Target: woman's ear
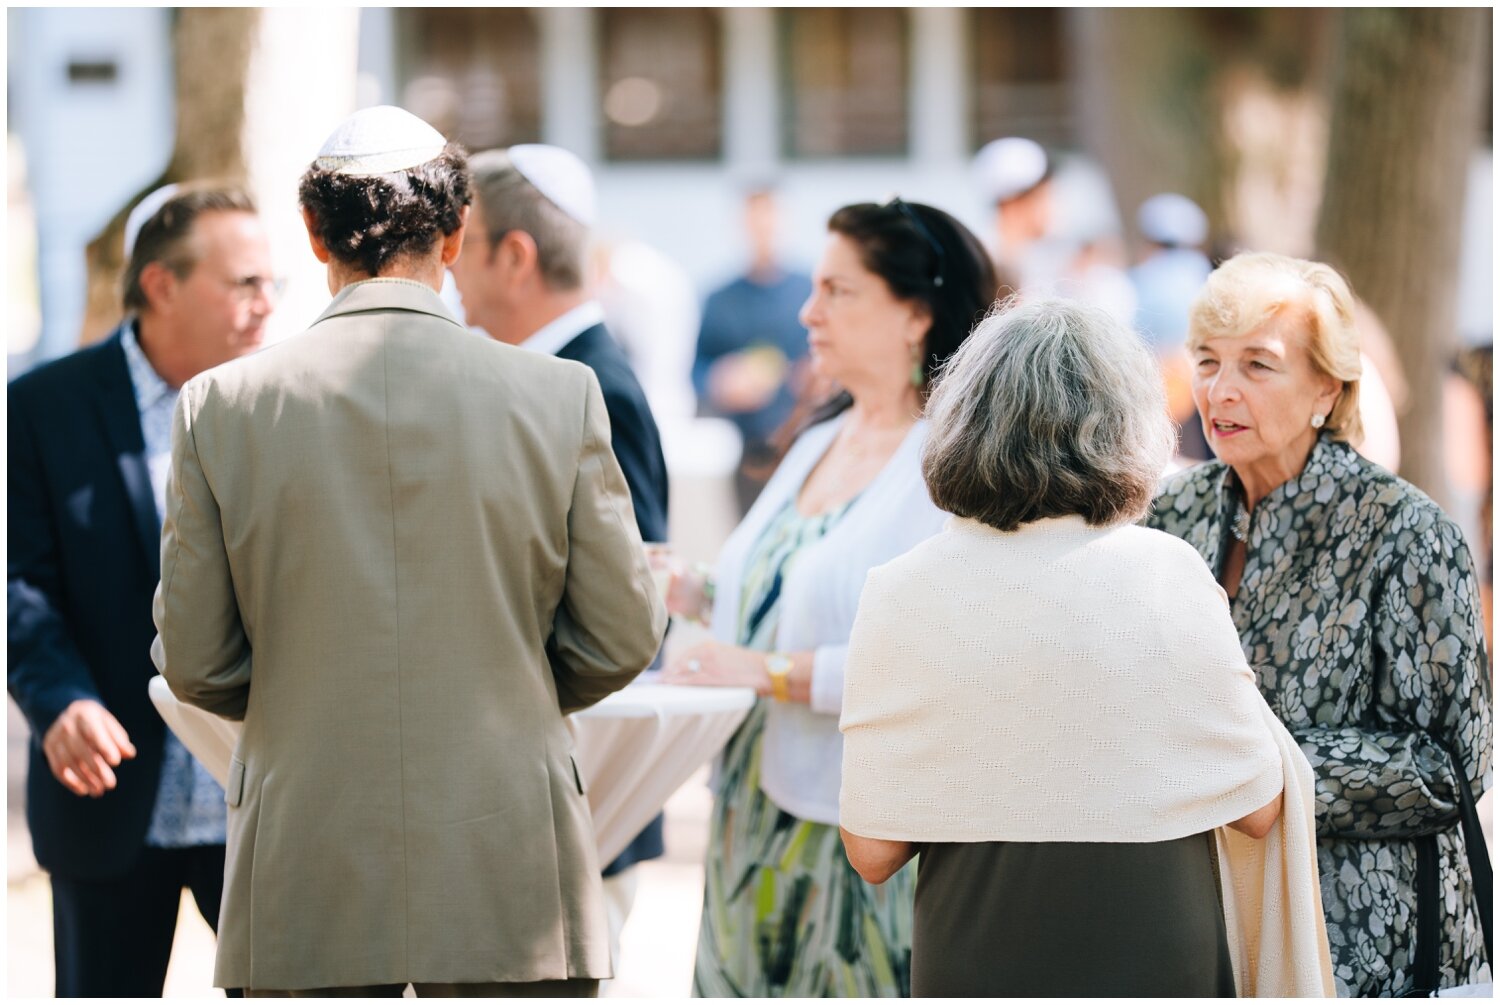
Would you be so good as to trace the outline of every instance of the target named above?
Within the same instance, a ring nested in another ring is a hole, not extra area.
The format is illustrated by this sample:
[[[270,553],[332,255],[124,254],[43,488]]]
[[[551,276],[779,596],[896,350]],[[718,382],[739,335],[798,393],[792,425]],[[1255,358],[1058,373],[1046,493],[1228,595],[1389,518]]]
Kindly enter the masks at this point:
[[[308,235],[311,248],[316,259],[323,264],[328,264],[331,258],[331,254],[326,245],[320,237],[317,230],[316,218],[308,207],[302,205],[301,213]]]

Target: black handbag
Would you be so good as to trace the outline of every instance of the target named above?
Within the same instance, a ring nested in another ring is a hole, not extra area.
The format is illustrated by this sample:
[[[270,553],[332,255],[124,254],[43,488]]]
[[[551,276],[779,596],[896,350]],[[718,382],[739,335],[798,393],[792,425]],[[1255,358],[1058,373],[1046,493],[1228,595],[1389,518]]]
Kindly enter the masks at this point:
[[[1440,881],[1437,835],[1427,835],[1417,839],[1417,925],[1414,988],[1405,997],[1430,997],[1439,988],[1441,928]],[[1493,964],[1492,937],[1492,867],[1474,799],[1461,761],[1444,742],[1444,747],[1454,768],[1459,808],[1459,821],[1469,862],[1474,895],[1480,916],[1486,958]]]

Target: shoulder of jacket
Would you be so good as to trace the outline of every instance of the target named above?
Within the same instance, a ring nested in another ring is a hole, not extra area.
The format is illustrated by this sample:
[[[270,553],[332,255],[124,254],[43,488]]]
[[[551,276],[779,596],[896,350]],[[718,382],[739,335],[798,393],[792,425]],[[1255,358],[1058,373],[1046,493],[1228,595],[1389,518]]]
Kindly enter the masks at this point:
[[[120,352],[118,344],[110,339],[82,348],[59,358],[42,363],[9,382],[8,394],[29,398],[33,396],[46,398],[81,386],[109,362],[110,355]],[[123,358],[121,375],[128,379],[128,371],[123,370]]]

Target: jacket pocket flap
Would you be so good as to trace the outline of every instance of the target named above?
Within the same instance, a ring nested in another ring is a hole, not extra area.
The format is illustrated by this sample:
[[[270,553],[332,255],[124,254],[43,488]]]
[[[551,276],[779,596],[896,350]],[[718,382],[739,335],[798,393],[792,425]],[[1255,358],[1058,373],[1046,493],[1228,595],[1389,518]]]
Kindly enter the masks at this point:
[[[245,770],[245,764],[237,759],[232,758],[225,788],[225,794],[226,804],[230,807],[238,807],[241,803],[243,794]]]

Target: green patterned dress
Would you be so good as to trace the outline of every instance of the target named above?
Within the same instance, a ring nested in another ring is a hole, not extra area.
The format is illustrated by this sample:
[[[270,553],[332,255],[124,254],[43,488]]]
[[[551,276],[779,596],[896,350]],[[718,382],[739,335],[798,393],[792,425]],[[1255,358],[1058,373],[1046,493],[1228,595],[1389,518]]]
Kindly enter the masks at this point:
[[[884,997],[909,995],[915,864],[909,864],[879,888],[865,883],[848,863],[837,827],[800,819],[779,809],[760,789],[761,744],[768,700],[761,700],[726,746],[718,772],[706,867],[705,898],[694,977],[694,995],[700,997]],[[824,514],[804,518],[792,501],[776,516],[753,546],[746,567],[737,643],[760,652],[773,650],[783,578],[800,550],[823,536],[847,510],[848,503]]]

